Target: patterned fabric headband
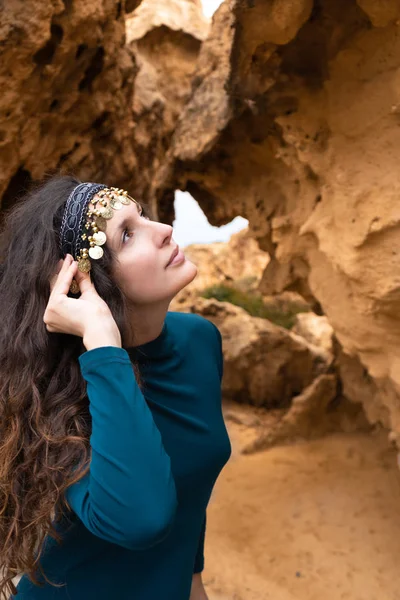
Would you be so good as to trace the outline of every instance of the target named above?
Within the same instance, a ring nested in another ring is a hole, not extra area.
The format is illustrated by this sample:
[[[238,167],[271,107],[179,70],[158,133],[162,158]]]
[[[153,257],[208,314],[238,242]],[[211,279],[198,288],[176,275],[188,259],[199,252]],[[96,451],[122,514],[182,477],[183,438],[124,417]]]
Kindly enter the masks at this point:
[[[114,213],[111,209],[120,210],[124,205],[128,205],[133,202],[138,205],[140,215],[143,209],[140,204],[130,196],[126,190],[94,183],[86,182],[78,185],[73,189],[66,203],[60,230],[60,249],[64,257],[68,253],[72,255],[74,259],[78,261],[78,269],[83,272],[89,272],[91,268],[90,258],[96,260],[101,258],[104,253],[101,246],[105,244],[107,238],[105,233],[107,220],[111,219]],[[77,284],[71,287],[71,292],[78,293]],[[95,209],[89,210],[88,206],[91,201]]]

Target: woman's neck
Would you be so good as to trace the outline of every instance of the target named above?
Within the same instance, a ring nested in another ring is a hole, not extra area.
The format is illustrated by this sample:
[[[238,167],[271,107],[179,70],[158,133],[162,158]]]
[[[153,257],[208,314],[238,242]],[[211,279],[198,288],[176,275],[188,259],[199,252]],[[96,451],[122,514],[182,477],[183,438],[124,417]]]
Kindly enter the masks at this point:
[[[131,308],[129,314],[129,322],[133,334],[133,338],[127,340],[127,346],[132,347],[139,346],[154,340],[161,334],[169,304],[164,303],[160,306],[143,306]]]

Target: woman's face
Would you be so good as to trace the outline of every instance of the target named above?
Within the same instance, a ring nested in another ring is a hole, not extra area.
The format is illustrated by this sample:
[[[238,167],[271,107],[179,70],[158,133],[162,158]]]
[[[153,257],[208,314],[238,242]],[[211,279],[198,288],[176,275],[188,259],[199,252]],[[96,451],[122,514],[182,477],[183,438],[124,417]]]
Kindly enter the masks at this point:
[[[122,209],[113,211],[113,217],[107,221],[106,231],[107,239],[106,243],[116,254],[117,261],[114,271],[115,280],[124,294],[133,305],[144,305],[170,300],[183,288],[191,282],[197,274],[197,267],[180,252],[174,264],[167,265],[177,245],[172,238],[173,228],[169,225],[150,220],[140,214],[140,210],[136,203],[132,202],[128,205],[123,205]]]

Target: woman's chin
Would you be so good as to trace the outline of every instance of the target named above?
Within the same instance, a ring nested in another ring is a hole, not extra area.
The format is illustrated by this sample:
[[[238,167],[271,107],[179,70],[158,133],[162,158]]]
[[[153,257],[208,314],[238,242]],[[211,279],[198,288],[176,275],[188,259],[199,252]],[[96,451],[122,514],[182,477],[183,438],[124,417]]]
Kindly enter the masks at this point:
[[[186,260],[185,262],[189,264],[191,268],[190,269],[191,273],[191,277],[189,281],[187,282],[189,283],[195,279],[198,273],[198,268],[193,262],[186,258]]]
[[[179,289],[178,288],[177,293],[182,289],[188,285],[194,280],[198,273],[198,269],[196,265],[192,262],[186,258],[184,263],[180,264],[178,268],[180,270],[181,278]]]

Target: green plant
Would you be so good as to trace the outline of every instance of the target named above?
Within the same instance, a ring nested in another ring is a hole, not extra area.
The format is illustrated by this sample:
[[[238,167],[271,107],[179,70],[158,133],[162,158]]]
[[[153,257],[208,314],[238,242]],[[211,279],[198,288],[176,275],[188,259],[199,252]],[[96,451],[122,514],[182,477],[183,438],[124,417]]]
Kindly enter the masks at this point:
[[[205,289],[199,294],[203,297],[208,299],[213,298],[222,302],[228,302],[238,306],[247,311],[250,315],[266,319],[286,329],[290,329],[294,326],[296,314],[300,312],[304,312],[304,307],[295,306],[295,304],[287,306],[285,311],[277,307],[269,306],[265,304],[261,295],[256,292],[247,292],[234,288],[236,287],[220,284],[216,284]]]

